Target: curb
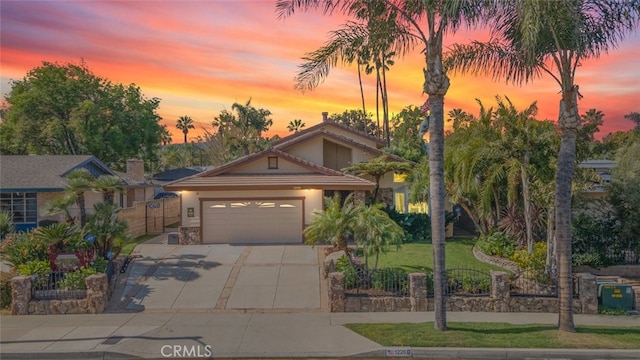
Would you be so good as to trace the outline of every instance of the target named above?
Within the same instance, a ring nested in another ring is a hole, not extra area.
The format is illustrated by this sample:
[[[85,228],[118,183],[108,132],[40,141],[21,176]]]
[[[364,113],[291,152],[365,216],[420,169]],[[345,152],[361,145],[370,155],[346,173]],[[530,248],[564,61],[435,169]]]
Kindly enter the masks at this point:
[[[110,360],[133,359],[139,359],[140,357],[128,354],[106,351],[81,351],[79,352],[59,352],[37,353],[0,353],[0,358],[3,360],[42,360],[65,359],[85,359],[90,360],[97,359]]]
[[[416,359],[433,360],[456,359],[492,359],[527,360],[531,359],[594,360],[606,359],[629,360],[636,360],[640,359],[640,350],[596,349],[564,349],[530,348],[420,348],[402,347],[402,349],[410,349],[410,355],[398,356],[394,358],[400,358],[402,357]],[[357,354],[349,357],[372,359],[388,359],[393,357],[387,353],[387,349],[396,349],[399,347],[390,347],[383,349]]]

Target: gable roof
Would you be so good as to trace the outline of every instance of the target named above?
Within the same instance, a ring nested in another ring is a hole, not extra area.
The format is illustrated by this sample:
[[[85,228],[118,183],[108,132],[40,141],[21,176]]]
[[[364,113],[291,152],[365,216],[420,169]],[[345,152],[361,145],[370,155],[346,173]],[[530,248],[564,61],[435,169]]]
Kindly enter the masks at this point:
[[[275,141],[270,146],[278,148],[284,144],[292,141],[296,141],[299,137],[304,137],[317,132],[322,131],[327,132],[326,127],[335,127],[341,129],[357,136],[371,140],[375,142],[382,147],[385,145],[384,140],[361,131],[356,130],[350,127],[327,120],[306,129],[302,130],[298,132]]]
[[[171,191],[188,190],[223,190],[242,189],[246,190],[253,189],[298,189],[313,188],[336,189],[370,190],[375,187],[375,183],[362,178],[347,174],[318,165],[276,149],[270,149],[257,153],[248,155],[208,171],[194,175],[185,179],[175,181],[164,186],[165,190]],[[242,173],[234,174],[229,171],[241,164],[264,158],[270,156],[277,156],[287,160],[303,168],[311,170],[311,172],[303,173],[272,173],[250,174]]]
[[[48,192],[63,191],[67,183],[65,177],[70,172],[76,169],[85,168],[89,170],[94,176],[105,175],[115,175],[115,173],[94,156],[90,155],[0,155],[0,192],[23,192],[27,191]]]
[[[387,153],[377,148],[372,147],[345,136],[328,131],[323,128],[316,131],[308,133],[274,145],[273,147],[281,150],[285,150],[296,144],[319,137],[326,138],[342,144],[359,148],[366,152],[369,152],[376,156],[385,155],[394,161],[401,162],[410,162],[410,161],[395,155]]]

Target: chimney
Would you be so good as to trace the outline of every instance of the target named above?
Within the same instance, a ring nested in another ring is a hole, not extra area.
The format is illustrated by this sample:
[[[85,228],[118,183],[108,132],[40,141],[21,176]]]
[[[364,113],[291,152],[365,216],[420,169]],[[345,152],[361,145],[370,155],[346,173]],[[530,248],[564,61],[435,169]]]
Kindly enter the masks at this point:
[[[327,122],[328,120],[328,112],[322,112],[323,122]]]
[[[135,159],[128,159],[126,165],[126,174],[128,178],[136,182],[145,182],[144,173],[144,164],[143,160]]]

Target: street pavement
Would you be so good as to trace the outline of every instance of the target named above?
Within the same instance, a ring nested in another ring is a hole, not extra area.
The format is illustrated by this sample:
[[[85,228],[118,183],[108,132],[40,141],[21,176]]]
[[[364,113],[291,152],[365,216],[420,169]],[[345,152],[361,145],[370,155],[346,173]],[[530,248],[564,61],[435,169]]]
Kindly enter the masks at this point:
[[[329,313],[327,304],[326,285],[320,270],[321,251],[307,246],[246,246],[212,245],[188,246],[166,245],[166,237],[159,237],[137,247],[134,253],[137,257],[121,277],[107,312],[95,315],[0,316],[0,359],[124,359],[143,358],[154,359],[177,358],[335,358],[346,357],[377,358],[406,355],[426,359],[640,359],[640,350],[516,349],[426,348],[384,347],[349,330],[342,325],[349,323],[385,323],[434,321],[433,312],[369,313]],[[503,322],[517,324],[557,324],[557,314],[447,312],[448,322]],[[575,315],[575,324],[582,325],[640,326],[640,316]]]

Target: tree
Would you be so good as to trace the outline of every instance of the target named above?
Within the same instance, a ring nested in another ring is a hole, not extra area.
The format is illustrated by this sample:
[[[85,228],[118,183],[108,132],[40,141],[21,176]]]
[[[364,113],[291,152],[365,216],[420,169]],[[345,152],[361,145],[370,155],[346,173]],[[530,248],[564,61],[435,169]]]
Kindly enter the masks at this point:
[[[115,192],[120,191],[121,193],[124,189],[123,181],[120,177],[111,175],[102,175],[92,181],[91,186],[93,190],[102,194],[103,201],[113,204]]]
[[[295,119],[291,121],[290,121],[287,127],[290,133],[291,132],[297,133],[298,132],[307,125],[300,119]]]
[[[551,76],[560,87],[561,93],[558,121],[561,132],[561,140],[556,177],[555,204],[559,289],[559,330],[575,332],[572,307],[571,230],[571,191],[576,155],[576,139],[581,120],[578,114],[579,87],[575,82],[575,75],[580,63],[587,59],[596,58],[616,46],[623,37],[638,25],[639,1],[593,0],[550,1],[519,0],[507,3],[500,2],[493,12],[494,16],[491,26],[494,31],[493,38],[488,42],[474,42],[470,44],[453,46],[447,64],[451,69],[492,75],[496,79],[501,79],[518,84],[529,81],[544,74]]]
[[[158,98],[146,99],[135,84],[125,85],[112,83],[93,74],[84,62],[77,64],[63,64],[43,62],[42,66],[30,70],[23,79],[11,81],[11,89],[5,98],[7,104],[0,129],[0,152],[6,154],[92,154],[111,166],[124,168],[125,160],[136,155],[142,146],[153,150],[159,142],[162,127],[157,123],[160,119],[156,112],[160,102]]]
[[[304,230],[305,242],[312,245],[325,242],[331,243],[339,250],[343,250],[351,263],[352,261],[351,253],[346,240],[354,234],[354,228],[361,206],[354,198],[353,194],[348,195],[342,203],[339,193],[336,192],[334,197],[324,197],[325,206],[323,211],[314,210],[313,215],[314,217],[311,224]]]
[[[391,172],[398,173],[407,173],[411,170],[412,166],[407,162],[388,161],[388,155],[382,155],[367,162],[362,162],[354,164],[352,166],[342,169],[342,171],[353,174],[360,177],[369,177],[373,178],[376,184],[372,198],[375,204],[379,202],[378,193],[382,177],[386,174]]]
[[[388,9],[384,1],[374,0],[358,0],[344,2],[344,9],[355,17],[357,21],[349,21],[339,29],[330,32],[329,39],[322,47],[307,54],[303,57],[304,63],[300,65],[301,69],[295,78],[295,87],[300,90],[312,90],[328,77],[331,68],[336,66],[339,61],[346,65],[356,62],[362,103],[362,113],[366,114],[365,101],[361,75],[361,69],[364,65],[366,73],[370,74],[375,71],[376,77],[376,113],[378,122],[376,129],[380,129],[379,108],[379,100],[382,99],[383,117],[383,127],[387,143],[389,139],[389,127],[388,98],[386,84],[386,72],[394,63],[393,58],[397,52],[403,53],[407,51],[407,45],[413,41],[407,32],[397,28],[398,23],[394,21],[395,14]],[[277,7],[287,13],[287,1],[280,1]]]
[[[420,133],[421,127],[424,117],[421,113],[419,108],[414,106],[407,106],[391,119],[391,145],[386,151],[390,153],[401,157],[410,161],[417,162],[425,155],[425,142],[423,138],[423,134]]]
[[[640,215],[640,173],[640,138],[634,142],[621,148],[618,152],[616,158],[616,166],[612,172],[612,179],[608,187],[609,193],[609,200],[612,205],[614,215],[617,220],[616,233],[619,242],[627,245],[626,250],[631,250],[636,256],[640,256]]]
[[[71,171],[67,176],[68,181],[64,191],[74,199],[78,207],[80,224],[83,228],[86,222],[85,192],[92,190],[92,183],[94,179],[87,169],[82,168]]]
[[[386,252],[393,247],[399,248],[403,241],[404,237],[404,230],[394,221],[389,216],[383,209],[383,204],[378,203],[362,207],[355,218],[354,231],[354,238],[355,242],[362,246],[366,256],[375,255],[374,272],[378,267],[379,254]]]
[[[189,129],[194,129],[195,127],[192,118],[188,116],[180,116],[178,120],[176,126],[177,129],[181,130],[184,135],[184,142],[186,145],[187,141],[187,135],[189,131]]]
[[[210,163],[213,164],[223,163],[230,160],[267,149],[272,139],[263,136],[264,132],[268,131],[273,123],[270,111],[266,109],[253,107],[250,98],[246,103],[242,104],[238,103],[233,103],[232,108],[237,114],[223,109],[218,116],[212,122],[213,132],[205,129],[204,146],[207,150],[205,151],[210,157]]]
[[[335,113],[328,116],[328,120],[349,127],[353,129],[367,134],[372,136],[376,136],[379,131],[374,123],[368,114],[366,114],[359,110],[346,110],[341,114]]]
[[[444,252],[445,226],[445,201],[443,165],[444,161],[444,99],[449,87],[449,81],[442,63],[443,43],[444,34],[455,32],[461,25],[473,23],[483,14],[482,9],[483,3],[472,0],[456,1],[440,0],[424,2],[420,1],[399,1],[387,0],[388,8],[401,14],[395,19],[398,23],[397,29],[410,29],[414,32],[403,44],[409,47],[416,44],[415,39],[421,45],[425,55],[424,83],[423,91],[428,94],[431,107],[429,172],[430,180],[430,208],[434,264],[434,280],[435,328],[442,331],[446,330],[445,256]],[[278,0],[277,9],[280,16],[289,16],[299,9],[321,8],[327,13],[339,8],[348,10],[355,1],[289,0]],[[426,32],[421,29],[421,21],[426,21]]]
[[[126,222],[118,219],[117,215],[120,209],[113,204],[108,202],[101,202],[94,205],[94,213],[89,216],[86,228],[87,233],[95,236],[95,240],[94,245],[99,256],[104,259],[111,259],[118,255],[117,251],[121,250],[121,244],[127,237],[127,232],[128,226]],[[116,253],[112,252],[116,249]]]

